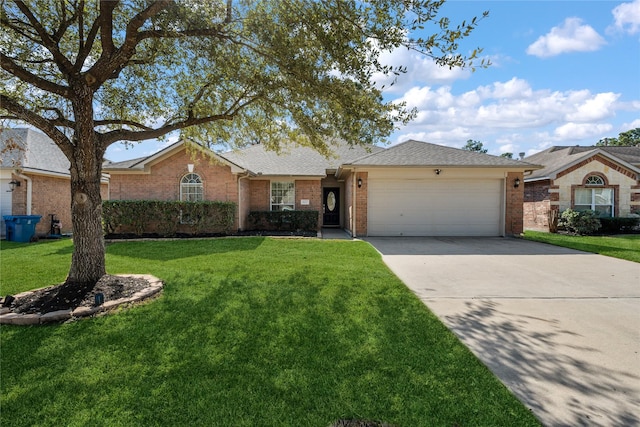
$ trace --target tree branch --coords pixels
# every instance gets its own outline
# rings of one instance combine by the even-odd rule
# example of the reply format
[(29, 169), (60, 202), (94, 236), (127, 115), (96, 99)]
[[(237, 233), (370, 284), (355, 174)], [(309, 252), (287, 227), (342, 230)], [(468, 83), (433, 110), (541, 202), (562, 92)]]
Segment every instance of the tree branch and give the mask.
[(42, 25), (32, 13), (28, 6), (26, 6), (22, 0), (15, 0), (15, 3), (23, 14), (27, 17), (31, 25), (36, 31), (40, 37), (43, 43), (43, 46), (47, 48), (52, 54), (58, 66), (63, 73), (68, 74), (72, 71), (72, 64), (60, 51), (56, 41), (53, 40)]
[[(87, 58), (90, 53), (96, 38), (98, 31), (101, 27), (100, 15), (93, 23), (91, 28), (87, 36), (87, 39), (83, 44), (82, 41), (74, 67), (74, 72), (79, 72), (82, 68)], [(103, 44), (104, 47), (104, 41)]]
[(104, 120), (98, 120), (94, 121), (94, 126), (115, 125), (125, 125), (139, 128), (145, 130), (149, 131), (154, 129), (147, 126), (131, 120), (117, 119), (106, 119)]
[(0, 52), (0, 56), (2, 65), (2, 69), (13, 75), (23, 81), (33, 85), (42, 90), (60, 95), (70, 100), (69, 88), (52, 82), (42, 78), (26, 70), (15, 63), (13, 59)]
[(162, 126), (156, 129), (151, 129), (143, 131), (134, 131), (122, 129), (112, 131), (99, 135), (99, 139), (102, 145), (102, 148), (106, 150), (108, 146), (117, 141), (140, 141), (157, 138), (167, 134), (171, 132), (189, 127), (200, 125), (222, 120), (230, 121), (234, 119), (240, 112), (251, 104), (262, 98), (262, 95), (256, 95), (247, 100), (243, 103), (239, 97), (224, 113), (220, 114), (197, 118), (198, 117), (189, 117), (181, 121), (173, 123), (166, 123)]
[(165, 125), (159, 128), (142, 131), (132, 131), (123, 129), (111, 131), (101, 135), (100, 139), (104, 149), (113, 143), (119, 141), (140, 141), (157, 138), (167, 134), (171, 132), (192, 126), (199, 125), (221, 120), (233, 120), (237, 112), (230, 114), (223, 114), (215, 115), (199, 118), (191, 118), (175, 123)]
[(223, 40), (231, 40), (231, 37), (221, 31), (217, 28), (202, 28), (198, 29), (195, 29), (179, 31), (161, 30), (149, 30), (137, 32), (138, 42), (150, 38), (173, 38), (194, 37), (203, 36), (201, 37), (213, 36)]
[(100, 3), (100, 13), (96, 21), (100, 27), (101, 41), (103, 54), (109, 57), (111, 56), (114, 50), (112, 30), (113, 30), (113, 11), (118, 3), (118, 1), (108, 0), (109, 1), (102, 0)]
[(54, 141), (67, 157), (69, 159), (71, 159), (73, 154), (73, 147), (72, 143), (51, 121), (44, 118), (20, 104), (12, 98), (9, 97), (3, 94), (0, 94), (0, 104), (9, 112), (13, 114), (17, 118), (31, 124), (41, 130)]
[[(108, 79), (112, 78), (113, 74), (122, 68), (131, 58), (135, 53), (136, 47), (141, 39), (138, 38), (138, 30), (150, 17), (154, 16), (170, 4), (173, 0), (159, 0), (151, 3), (148, 7), (140, 12), (130, 20), (126, 28), (124, 43), (114, 52), (112, 47), (103, 51), (100, 57), (88, 72), (94, 79), (93, 87), (98, 87)], [(103, 20), (111, 21), (111, 14), (107, 15), (103, 15)]]
[(62, 18), (59, 26), (55, 33), (52, 36), (52, 40), (57, 44), (61, 39), (66, 31), (73, 22), (78, 16), (78, 9), (76, 9), (73, 15), (68, 19), (66, 19), (66, 8), (64, 2), (61, 2), (61, 12)]

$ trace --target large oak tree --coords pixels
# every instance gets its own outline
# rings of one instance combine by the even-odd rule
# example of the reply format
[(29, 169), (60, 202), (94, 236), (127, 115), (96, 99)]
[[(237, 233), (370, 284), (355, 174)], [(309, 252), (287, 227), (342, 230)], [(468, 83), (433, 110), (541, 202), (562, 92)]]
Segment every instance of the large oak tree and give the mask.
[[(348, 0), (197, 0), (169, 1), (124, 0), (114, 1), (54, 0), (2, 1), (1, 63), (2, 67), (0, 98), (3, 118), (29, 123), (50, 137), (70, 161), (74, 251), (67, 283), (85, 284), (97, 281), (105, 272), (100, 189), (101, 167), (106, 148), (117, 141), (130, 142), (153, 139), (178, 131), (182, 137), (207, 143), (223, 141), (236, 145), (256, 140), (275, 150), (281, 142), (294, 140), (326, 152), (326, 141), (336, 137), (353, 144), (373, 144), (390, 135), (396, 123), (408, 121), (413, 113), (402, 106), (384, 101), (372, 78), (404, 72), (402, 64), (391, 66), (379, 62), (380, 53), (402, 47), (420, 52), (446, 67), (473, 67), (480, 50), (460, 55), (458, 43), (477, 26), (477, 18), (453, 26), (446, 17), (437, 18), (443, 1), (385, 0), (354, 1)], [(422, 28), (432, 35), (422, 38), (410, 35)]]

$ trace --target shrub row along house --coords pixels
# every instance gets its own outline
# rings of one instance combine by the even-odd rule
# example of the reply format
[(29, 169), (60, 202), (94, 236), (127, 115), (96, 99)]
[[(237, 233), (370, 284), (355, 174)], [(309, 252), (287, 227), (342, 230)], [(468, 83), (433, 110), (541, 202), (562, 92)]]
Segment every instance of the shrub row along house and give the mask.
[(560, 213), (570, 208), (577, 211), (591, 210), (597, 212), (600, 217), (627, 217), (631, 215), (640, 215), (640, 147), (605, 146), (601, 147), (592, 147), (576, 146), (572, 147), (556, 146), (526, 158), (527, 162), (544, 165), (542, 169), (535, 170), (529, 175), (525, 176), (524, 213), (524, 228), (546, 231)]

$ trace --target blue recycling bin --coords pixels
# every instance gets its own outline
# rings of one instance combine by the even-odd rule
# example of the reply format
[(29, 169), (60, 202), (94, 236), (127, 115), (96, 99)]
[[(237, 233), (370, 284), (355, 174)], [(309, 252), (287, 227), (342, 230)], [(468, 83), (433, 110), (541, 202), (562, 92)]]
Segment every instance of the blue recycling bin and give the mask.
[(6, 237), (7, 241), (20, 242), (30, 242), (35, 234), (35, 228), (41, 219), (41, 215), (3, 215), (6, 227)]

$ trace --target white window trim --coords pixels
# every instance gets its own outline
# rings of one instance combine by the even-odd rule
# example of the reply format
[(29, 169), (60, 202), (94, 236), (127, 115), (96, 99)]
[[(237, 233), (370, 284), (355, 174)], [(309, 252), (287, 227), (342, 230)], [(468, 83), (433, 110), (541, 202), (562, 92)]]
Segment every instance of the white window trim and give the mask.
[[(191, 172), (182, 176), (179, 183), (180, 187), (180, 201), (187, 201), (183, 198), (188, 194), (194, 194), (190, 192), (188, 193), (184, 192), (185, 188), (201, 188), (200, 195), (200, 199), (196, 201), (204, 201), (204, 191), (202, 178), (198, 173)], [(182, 182), (190, 175), (196, 176), (199, 181), (195, 183), (189, 182)]]
[[(295, 210), (295, 181), (283, 180), (276, 181), (272, 180), (270, 183), (270, 195), (269, 202), (270, 200), (269, 210), (274, 211), (273, 206), (291, 206), (291, 209), (279, 209), (280, 211), (285, 210)], [(289, 184), (293, 185), (293, 198), (292, 203), (281, 203), (279, 204), (273, 203), (273, 188), (274, 184)]]

